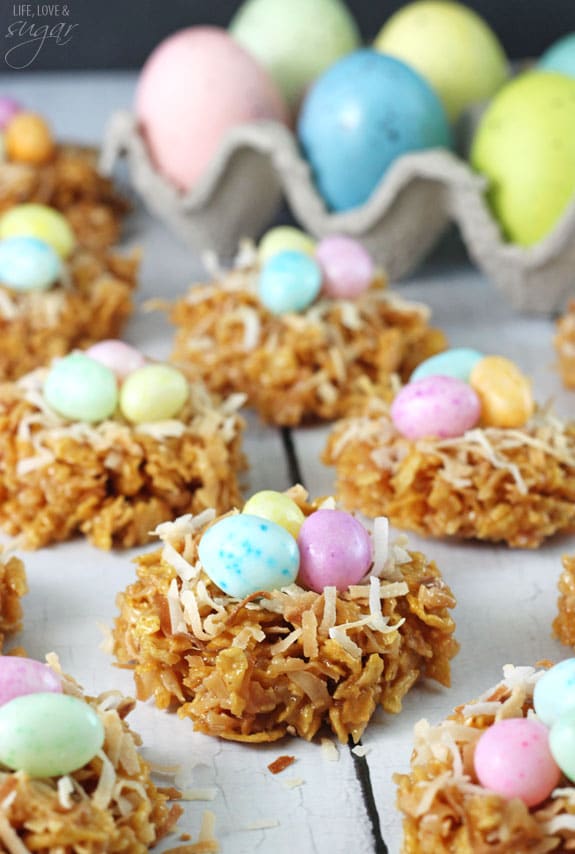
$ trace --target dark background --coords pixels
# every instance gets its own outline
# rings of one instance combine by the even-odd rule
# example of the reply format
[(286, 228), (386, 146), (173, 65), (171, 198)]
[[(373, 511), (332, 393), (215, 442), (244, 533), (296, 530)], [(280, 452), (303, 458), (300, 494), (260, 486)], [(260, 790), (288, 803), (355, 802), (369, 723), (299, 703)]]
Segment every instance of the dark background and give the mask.
[[(241, 0), (70, 0), (59, 7), (67, 6), (68, 15), (54, 14), (53, 9), (45, 8), (42, 13), (43, 0), (30, 0), (31, 9), (36, 12), (34, 18), (22, 14), (21, 4), (12, 0), (0, 0), (0, 36), (5, 50), (11, 43), (6, 37), (9, 25), (19, 20), (52, 26), (61, 21), (77, 25), (68, 44), (61, 47), (48, 39), (36, 59), (27, 70), (64, 69), (77, 70), (130, 68), (139, 67), (158, 41), (178, 28), (203, 23), (226, 26)], [(495, 30), (511, 58), (535, 57), (560, 36), (575, 29), (575, 0), (471, 0), (465, 4), (480, 13)], [(348, 5), (357, 20), (365, 40), (370, 41), (391, 13), (406, 3), (392, 0), (348, 0)]]

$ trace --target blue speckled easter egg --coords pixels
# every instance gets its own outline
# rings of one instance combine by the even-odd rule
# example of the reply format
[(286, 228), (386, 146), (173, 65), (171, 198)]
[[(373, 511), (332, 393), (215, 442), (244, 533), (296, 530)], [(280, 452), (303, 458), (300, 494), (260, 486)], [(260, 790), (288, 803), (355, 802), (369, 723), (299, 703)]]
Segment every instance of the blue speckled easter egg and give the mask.
[(420, 75), (401, 61), (370, 49), (362, 49), (345, 57), (332, 66), (313, 84), (303, 103), (298, 125), (298, 134), (305, 156), (310, 163), (317, 187), (329, 207), (338, 211), (354, 208), (366, 202), (392, 163), (403, 154), (430, 148), (451, 146), (451, 135), (444, 109), (437, 95)]
[(287, 250), (278, 253), (269, 259), (264, 265), (260, 273), (258, 285), (259, 298), (263, 305), (272, 313), (278, 315), (286, 313), (302, 311), (314, 302), (320, 291), (322, 282), (322, 274), (318, 263), (308, 255), (303, 252), (292, 250)]
[(575, 77), (575, 33), (569, 33), (552, 44), (542, 55), (537, 63), (537, 67), (541, 70), (552, 71)]
[(575, 713), (575, 658), (569, 658), (555, 665), (540, 677), (534, 688), (534, 706), (536, 714), (545, 725), (552, 726), (562, 715)]
[(270, 591), (284, 587), (294, 582), (298, 574), (300, 556), (296, 541), (292, 535), (281, 526), (265, 518), (246, 514), (239, 514), (225, 517), (207, 529), (201, 539), (198, 550), (200, 561), (206, 573), (217, 586), (228, 595), (241, 598), (258, 591)]
[(113, 414), (118, 403), (117, 381), (115, 375), (108, 367), (81, 353), (72, 353), (65, 357), (54, 361), (45, 381), (43, 390), (46, 401), (57, 413), (71, 420), (91, 423), (105, 420)]
[(411, 375), (410, 382), (434, 375), (449, 376), (467, 382), (473, 368), (485, 355), (471, 348), (453, 348), (434, 355), (418, 365)]
[(16, 291), (22, 292), (47, 289), (53, 285), (60, 277), (62, 273), (61, 261), (56, 251), (48, 244), (41, 240), (31, 237), (20, 236), (5, 239), (0, 241), (0, 284)]

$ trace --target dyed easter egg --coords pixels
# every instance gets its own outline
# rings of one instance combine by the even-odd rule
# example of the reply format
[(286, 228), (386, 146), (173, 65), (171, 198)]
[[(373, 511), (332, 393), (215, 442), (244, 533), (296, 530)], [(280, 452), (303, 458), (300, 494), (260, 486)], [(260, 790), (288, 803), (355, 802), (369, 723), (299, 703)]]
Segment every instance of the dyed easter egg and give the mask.
[(343, 58), (330, 68), (312, 85), (303, 102), (298, 124), (298, 135), (305, 156), (309, 161), (317, 187), (327, 205), (333, 210), (340, 211), (357, 207), (367, 201), (391, 165), (403, 154), (430, 148), (451, 146), (451, 136), (444, 110), (439, 99), (424, 79), (401, 61), (365, 48)]
[(561, 772), (551, 753), (549, 742), (549, 731), (542, 723), (534, 719), (524, 718), (512, 718), (498, 721), (484, 731), (476, 746), (474, 756), (475, 771), (481, 785), (508, 799), (519, 798), (529, 807), (535, 806), (546, 799), (559, 782)]
[(565, 714), (575, 714), (575, 658), (569, 658), (559, 663), (548, 670), (539, 678), (535, 685), (533, 698), (535, 711), (539, 719), (549, 727)]
[(265, 264), (271, 257), (284, 251), (297, 251), (308, 255), (313, 256), (315, 252), (316, 243), (309, 235), (297, 228), (290, 226), (279, 226), (271, 229), (265, 233), (260, 242), (258, 248), (258, 258), (261, 265)]
[(297, 576), (300, 557), (296, 541), (285, 528), (268, 519), (243, 513), (225, 517), (208, 528), (201, 538), (198, 549), (200, 561), (206, 573), (217, 586), (228, 595), (243, 598), (258, 591), (272, 591), (292, 584)]
[(561, 38), (548, 48), (542, 55), (537, 63), (537, 67), (541, 70), (552, 71), (567, 75), (571, 77), (575, 77), (575, 33), (569, 33)]
[(434, 375), (449, 376), (468, 383), (471, 371), (477, 362), (483, 358), (483, 354), (471, 348), (452, 348), (437, 354), (427, 359), (418, 365), (411, 375), (410, 382)]
[(336, 299), (354, 299), (368, 289), (372, 282), (374, 275), (374, 264), (370, 255), (358, 241), (343, 235), (332, 235), (322, 239), (317, 245), (316, 256), (323, 274), (323, 294)]
[(338, 510), (320, 509), (308, 516), (301, 527), (297, 540), (301, 557), (298, 583), (321, 594), (326, 586), (335, 586), (339, 590), (345, 590), (352, 584), (358, 583), (366, 574), (373, 560), (373, 550), (371, 538), (363, 525), (350, 514)]
[(13, 117), (23, 109), (20, 103), (14, 99), (8, 96), (0, 96), (0, 131), (4, 131), (7, 125)]
[(320, 292), (322, 281), (321, 269), (315, 260), (302, 252), (290, 250), (279, 253), (270, 258), (264, 265), (260, 272), (258, 283), (258, 293), (261, 303), (273, 314), (280, 315), (286, 313), (302, 311), (312, 304)]
[(510, 359), (500, 356), (486, 356), (476, 363), (471, 372), (469, 382), (481, 400), (481, 425), (505, 428), (522, 427), (534, 412), (534, 403), (530, 382)]
[(178, 369), (166, 364), (148, 364), (132, 372), (125, 380), (120, 391), (120, 408), (125, 418), (134, 423), (145, 423), (166, 420), (178, 416), (189, 397), (189, 385), (185, 377)]
[(157, 167), (174, 185), (183, 190), (191, 189), (203, 175), (227, 133), (234, 127), (244, 123), (265, 120), (286, 121), (287, 111), (281, 96), (272, 80), (253, 58), (224, 31), (213, 27), (192, 27), (175, 33), (161, 42), (146, 61), (139, 78), (136, 94), (135, 109), (140, 126)]
[(85, 351), (85, 355), (99, 362), (112, 370), (119, 380), (124, 380), (128, 375), (146, 364), (146, 357), (135, 348), (124, 342), (116, 339), (107, 339), (94, 344)]
[(53, 362), (44, 384), (44, 396), (48, 404), (60, 415), (71, 420), (91, 423), (103, 421), (113, 415), (118, 402), (118, 394), (116, 377), (110, 369), (82, 353), (73, 353)]
[(62, 274), (62, 264), (59, 256), (53, 247), (43, 241), (33, 237), (22, 237), (7, 238), (0, 241), (0, 283), (13, 290), (22, 292), (47, 289), (57, 282)]
[(553, 722), (549, 732), (549, 745), (551, 753), (555, 761), (561, 770), (569, 780), (575, 782), (575, 710), (564, 713)]
[(0, 762), (11, 769), (24, 771), (32, 777), (51, 777), (67, 774), (80, 768), (92, 759), (104, 744), (104, 728), (95, 711), (86, 703), (74, 697), (56, 693), (36, 693), (16, 698), (0, 708)]
[(5, 129), (5, 144), (7, 157), (12, 160), (33, 165), (43, 165), (47, 163), (55, 156), (55, 144), (49, 127), (41, 116), (31, 112), (19, 112), (10, 119)]
[(414, 440), (425, 437), (447, 438), (460, 436), (478, 424), (480, 413), (480, 402), (477, 394), (469, 385), (458, 379), (447, 376), (432, 375), (409, 383), (402, 388), (393, 401), (391, 408), (391, 414), (394, 425), (406, 438)]
[(266, 68), (292, 108), (296, 107), (309, 84), (340, 57), (356, 49), (360, 44), (360, 34), (350, 13), (342, 0), (292, 0), (288, 3), (283, 0), (247, 0), (240, 8), (230, 23), (230, 31), (234, 38)]
[(76, 245), (76, 239), (72, 230), (64, 216), (56, 210), (45, 205), (33, 203), (25, 203), (11, 208), (0, 217), (0, 239), (15, 237), (34, 237), (48, 244), (63, 258), (68, 257)]
[(246, 503), (243, 508), (243, 513), (268, 519), (279, 525), (296, 538), (304, 521), (305, 515), (299, 506), (288, 496), (282, 493), (271, 490), (263, 490), (253, 495)]
[(61, 693), (62, 685), (60, 676), (47, 665), (41, 662), (23, 657), (2, 655), (0, 659), (0, 706), (4, 705), (17, 697), (37, 693)]

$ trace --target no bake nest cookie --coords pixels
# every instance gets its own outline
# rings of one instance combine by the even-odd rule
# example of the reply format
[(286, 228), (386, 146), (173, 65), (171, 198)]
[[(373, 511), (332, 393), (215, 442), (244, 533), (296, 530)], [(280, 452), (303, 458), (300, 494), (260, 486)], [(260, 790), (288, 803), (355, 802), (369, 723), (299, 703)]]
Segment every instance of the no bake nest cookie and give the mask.
[(24, 566), (21, 560), (13, 555), (0, 553), (0, 655), (2, 652), (6, 636), (18, 632), (21, 628), (22, 615), (21, 598), (27, 593), (27, 584)]
[[(388, 548), (384, 537), (376, 542), (371, 577), (338, 593), (335, 587), (327, 587), (319, 594), (294, 584), (269, 592), (253, 593), (242, 600), (225, 595), (206, 574), (198, 558), (198, 544), (216, 516), (209, 510), (197, 517), (185, 516), (156, 529), (164, 547), (138, 558), (137, 580), (118, 596), (119, 614), (113, 632), (113, 648), (118, 664), (133, 668), (138, 698), (153, 698), (160, 709), (177, 708), (179, 717), (189, 717), (198, 731), (241, 742), (270, 742), (289, 734), (310, 740), (326, 724), (342, 742), (359, 739), (378, 705), (388, 712), (399, 713), (404, 696), (421, 676), (449, 686), (450, 660), (459, 648), (453, 637), (454, 623), (449, 611), (456, 602), (434, 563), (420, 553), (407, 551), (403, 540)], [(308, 517), (316, 508), (333, 508), (333, 500), (309, 504), (301, 486), (287, 492)]]
[(558, 320), (555, 338), (555, 345), (559, 361), (559, 368), (564, 384), (567, 388), (575, 389), (575, 300), (571, 300), (564, 315)]

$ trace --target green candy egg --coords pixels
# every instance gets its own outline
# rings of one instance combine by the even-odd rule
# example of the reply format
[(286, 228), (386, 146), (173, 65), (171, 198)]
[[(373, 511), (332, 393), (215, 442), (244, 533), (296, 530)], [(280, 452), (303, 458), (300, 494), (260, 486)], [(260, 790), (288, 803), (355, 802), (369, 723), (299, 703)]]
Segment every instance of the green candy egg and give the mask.
[(102, 421), (110, 417), (115, 411), (118, 401), (117, 379), (109, 368), (81, 353), (73, 353), (54, 362), (44, 383), (44, 396), (49, 405), (60, 415), (71, 420), (93, 423)]
[(32, 777), (52, 777), (70, 773), (82, 767), (94, 757), (104, 743), (104, 731), (103, 726), (95, 711), (86, 703), (74, 697), (53, 693), (36, 693), (19, 697), (0, 707), (0, 762), (14, 771), (23, 771)]
[(123, 383), (120, 394), (120, 408), (126, 419), (134, 423), (145, 423), (165, 420), (176, 417), (180, 412), (189, 397), (189, 385), (183, 374), (173, 366), (162, 364), (150, 364), (133, 371)]
[(550, 729), (549, 736), (549, 747), (553, 757), (563, 773), (570, 781), (575, 781), (575, 713), (571, 711), (563, 715), (554, 721)]

